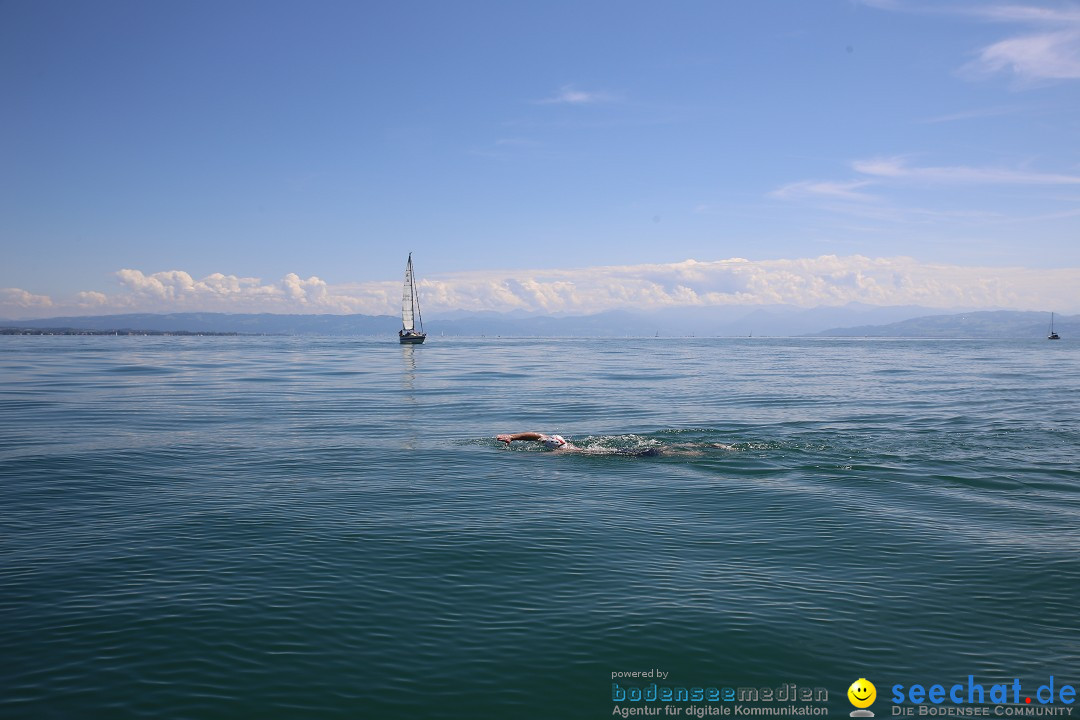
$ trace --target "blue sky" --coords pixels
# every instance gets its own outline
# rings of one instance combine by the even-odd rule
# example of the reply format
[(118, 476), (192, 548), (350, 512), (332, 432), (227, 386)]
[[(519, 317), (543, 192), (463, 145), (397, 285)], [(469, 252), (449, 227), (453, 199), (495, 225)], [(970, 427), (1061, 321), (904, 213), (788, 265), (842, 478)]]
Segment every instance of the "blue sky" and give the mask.
[(0, 317), (200, 309), (290, 312), (392, 312), (407, 251), (413, 251), (431, 309), (523, 309), (574, 313), (616, 307), (767, 302), (906, 304), (1080, 311), (1080, 4), (886, 1), (640, 2), (77, 2), (9, 0), (0, 5), (0, 242)]

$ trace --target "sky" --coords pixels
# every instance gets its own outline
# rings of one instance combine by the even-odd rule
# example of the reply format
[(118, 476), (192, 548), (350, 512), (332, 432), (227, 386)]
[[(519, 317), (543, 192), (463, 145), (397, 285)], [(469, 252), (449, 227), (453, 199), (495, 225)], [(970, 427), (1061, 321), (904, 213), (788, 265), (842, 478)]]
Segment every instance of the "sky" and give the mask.
[(397, 312), (406, 255), (413, 252), (425, 314), (460, 308), (582, 314), (617, 308), (782, 303), (808, 307), (849, 303), (1080, 312), (1080, 3), (937, 0), (762, 0), (758, 2), (605, 2), (225, 1), (2, 0), (0, 15), (0, 319), (127, 312)]

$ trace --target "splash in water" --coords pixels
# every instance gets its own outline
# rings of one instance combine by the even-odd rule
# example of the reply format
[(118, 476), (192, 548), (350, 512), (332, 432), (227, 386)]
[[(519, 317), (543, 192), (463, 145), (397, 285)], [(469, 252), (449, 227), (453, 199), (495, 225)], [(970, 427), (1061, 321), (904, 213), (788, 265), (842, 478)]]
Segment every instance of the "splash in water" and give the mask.
[(548, 449), (562, 454), (569, 453), (603, 456), (646, 457), (673, 456), (703, 456), (710, 452), (735, 450), (734, 446), (725, 443), (702, 441), (666, 441), (653, 437), (634, 434), (587, 436), (579, 439), (529, 432), (510, 435), (501, 435), (496, 438), (505, 443), (508, 449), (515, 440), (533, 441), (513, 447), (532, 451)]

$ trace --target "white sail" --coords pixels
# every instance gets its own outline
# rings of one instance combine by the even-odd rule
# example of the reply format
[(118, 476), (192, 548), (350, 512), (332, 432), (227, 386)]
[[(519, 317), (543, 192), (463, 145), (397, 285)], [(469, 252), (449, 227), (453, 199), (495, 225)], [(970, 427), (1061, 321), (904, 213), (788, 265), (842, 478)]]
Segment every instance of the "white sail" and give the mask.
[(423, 328), (423, 322), (416, 291), (413, 266), (410, 252), (407, 263), (403, 288), (402, 305), (402, 329), (398, 334), (400, 343), (412, 345), (422, 344), (426, 337)]
[(402, 314), (403, 330), (410, 331), (414, 330), (415, 324), (414, 317), (415, 313), (413, 281), (412, 263), (410, 254), (406, 267), (403, 291), (402, 306)]

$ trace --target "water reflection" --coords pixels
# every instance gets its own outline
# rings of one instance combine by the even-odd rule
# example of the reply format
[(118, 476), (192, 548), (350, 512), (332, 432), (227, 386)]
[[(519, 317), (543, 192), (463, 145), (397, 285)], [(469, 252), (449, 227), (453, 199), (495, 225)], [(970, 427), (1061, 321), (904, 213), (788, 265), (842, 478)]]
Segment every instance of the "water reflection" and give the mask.
[(402, 436), (404, 449), (412, 451), (417, 449), (419, 440), (418, 425), (418, 404), (415, 391), (416, 371), (416, 350), (414, 345), (404, 343), (401, 347), (403, 359), (401, 377), (401, 407), (403, 408), (402, 421), (405, 426)]

